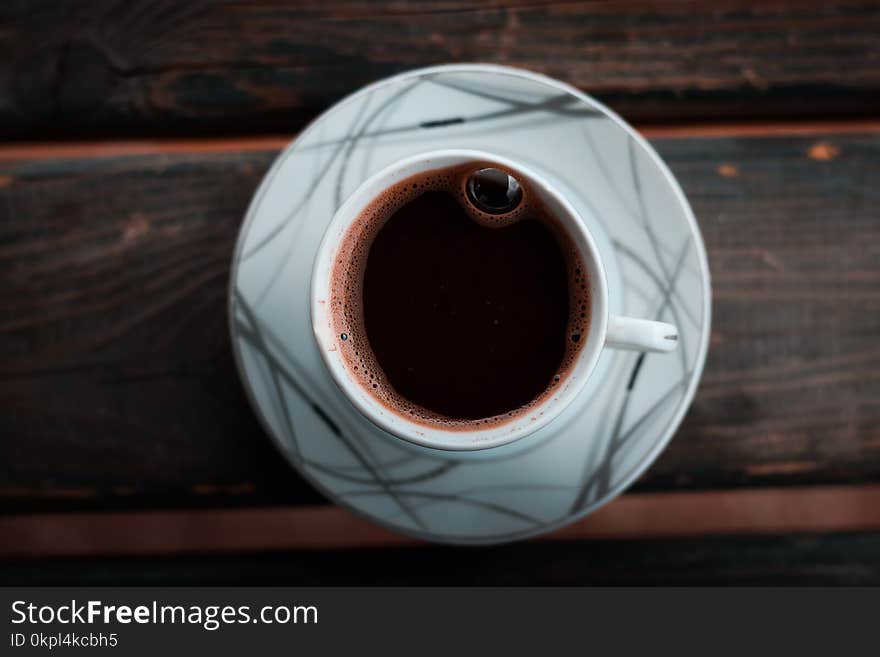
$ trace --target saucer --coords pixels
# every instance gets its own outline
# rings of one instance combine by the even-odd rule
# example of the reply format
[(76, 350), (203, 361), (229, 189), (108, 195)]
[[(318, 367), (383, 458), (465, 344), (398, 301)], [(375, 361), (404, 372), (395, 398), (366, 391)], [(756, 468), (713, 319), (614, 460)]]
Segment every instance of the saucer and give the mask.
[[(297, 471), (330, 499), (385, 527), (431, 541), (478, 544), (499, 543), (533, 536), (577, 520), (619, 494), (650, 466), (675, 432), (694, 395), (706, 356), (710, 322), (710, 284), (705, 249), (693, 214), (677, 182), (650, 145), (613, 112), (571, 86), (534, 73), (491, 65), (448, 65), (406, 72), (364, 88), (325, 111), (277, 158), (251, 202), (235, 248), (230, 289), (230, 319), (233, 350), (248, 397), (270, 436)], [(673, 354), (648, 354), (605, 349), (584, 391), (550, 424), (526, 438), (500, 448), (471, 452), (446, 452), (419, 447), (397, 439), (364, 419), (333, 382), (317, 350), (309, 310), (310, 275), (319, 243), (337, 208), (362, 182), (391, 163), (425, 151), (455, 148), (480, 149), (520, 162), (546, 177), (578, 210), (594, 236), (608, 274), (610, 312), (670, 322), (679, 327), (679, 348)]]

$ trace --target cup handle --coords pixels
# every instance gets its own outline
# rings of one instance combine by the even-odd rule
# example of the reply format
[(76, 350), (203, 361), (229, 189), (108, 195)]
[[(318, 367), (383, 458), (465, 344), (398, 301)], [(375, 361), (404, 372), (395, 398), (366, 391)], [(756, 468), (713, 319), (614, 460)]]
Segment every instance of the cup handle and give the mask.
[(679, 335), (678, 329), (671, 324), (655, 321), (613, 315), (609, 315), (605, 344), (610, 347), (620, 349), (650, 352), (669, 352), (674, 351), (678, 343)]

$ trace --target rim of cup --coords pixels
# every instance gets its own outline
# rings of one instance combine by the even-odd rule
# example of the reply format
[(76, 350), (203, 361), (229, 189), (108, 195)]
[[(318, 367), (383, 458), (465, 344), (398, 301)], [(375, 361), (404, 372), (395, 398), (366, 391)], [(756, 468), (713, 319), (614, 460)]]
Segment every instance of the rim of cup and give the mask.
[[(483, 450), (512, 443), (541, 429), (562, 413), (580, 393), (592, 373), (603, 347), (608, 319), (607, 282), (598, 249), (582, 218), (572, 205), (539, 174), (522, 164), (489, 152), (470, 149), (442, 149), (411, 156), (390, 164), (363, 182), (338, 208), (322, 238), (312, 272), (310, 302), (312, 327), (322, 359), (335, 383), (357, 410), (375, 425), (400, 439), (428, 448), (458, 451)], [(342, 238), (365, 207), (383, 191), (397, 182), (415, 174), (465, 163), (469, 161), (493, 162), (515, 171), (529, 181), (531, 187), (549, 207), (578, 250), (589, 276), (590, 296), (590, 319), (586, 339), (573, 364), (554, 392), (546, 399), (536, 404), (527, 412), (484, 428), (427, 426), (391, 409), (382, 403), (350, 374), (338, 347), (339, 338), (333, 329), (330, 307), (330, 288), (332, 270)]]

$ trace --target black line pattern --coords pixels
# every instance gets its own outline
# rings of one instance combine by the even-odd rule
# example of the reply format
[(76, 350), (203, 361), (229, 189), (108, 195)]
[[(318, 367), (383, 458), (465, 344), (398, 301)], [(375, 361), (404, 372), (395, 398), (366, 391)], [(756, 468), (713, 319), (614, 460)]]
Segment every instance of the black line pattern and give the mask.
[[(464, 76), (454, 68), (406, 76), (370, 88), (344, 102), (357, 103), (344, 137), (325, 140), (309, 130), (278, 162), (310, 151), (329, 152), (326, 161), (313, 173), (315, 181), (333, 175), (332, 199), (320, 198), (322, 208), (316, 217), (308, 208), (319, 186), (313, 183), (285, 216), (253, 244), (244, 245), (262, 206), (259, 196), (239, 240), (240, 250), (235, 261), (231, 304), (233, 339), (243, 376), (259, 376), (273, 398), (254, 401), (259, 413), (273, 414), (286, 435), (275, 437), (289, 449), (294, 463), (311, 482), (358, 513), (396, 529), (428, 539), (459, 542), (495, 542), (522, 537), (569, 522), (605, 499), (644, 467), (644, 458), (622, 469), (624, 451), (654, 427), (653, 420), (687, 403), (686, 392), (703, 358), (686, 345), (705, 330), (703, 309), (695, 310), (675, 286), (683, 272), (700, 278), (702, 269), (694, 237), (689, 232), (670, 270), (664, 258), (673, 254), (656, 236), (653, 222), (668, 220), (662, 208), (653, 213), (645, 193), (638, 157), (640, 144), (629, 134), (624, 152), (599, 154), (591, 129), (624, 130), (581, 96), (525, 75), (492, 69), (484, 86), (475, 80), (475, 69), (467, 69)], [(630, 354), (615, 371), (613, 389), (601, 399), (610, 406), (597, 414), (601, 421), (613, 416), (610, 428), (597, 423), (592, 441), (578, 449), (585, 453), (578, 483), (531, 481), (525, 461), (547, 449), (572, 449), (580, 442), (575, 423), (566, 424), (567, 438), (540, 443), (527, 451), (470, 458), (412, 448), (390, 438), (379, 429), (364, 424), (335, 388), (328, 392), (303, 361), (294, 355), (271, 327), (261, 322), (261, 306), (292, 253), (292, 246), (313, 220), (327, 222), (343, 199), (345, 177), (356, 154), (364, 158), (361, 179), (376, 170), (370, 158), (385, 143), (417, 152), (419, 132), (430, 132), (431, 136), (465, 134), (479, 142), (473, 126), (485, 126), (486, 136), (514, 126), (505, 119), (531, 117), (528, 126), (573, 126), (582, 133), (587, 151), (633, 225), (643, 232), (652, 247), (649, 255), (636, 252), (616, 237), (611, 240), (627, 280), (636, 275), (657, 289), (652, 311), (658, 319), (669, 313), (682, 332), (679, 352), (681, 377), (649, 405), (639, 382), (658, 356)], [(450, 109), (455, 107), (456, 93), (487, 101), (486, 110), (472, 115), (453, 113), (446, 117), (392, 118), (404, 98), (416, 99), (421, 89), (448, 89)], [(267, 247), (290, 227), (288, 245), (280, 261), (259, 265), (270, 272), (260, 291), (239, 288), (238, 272), (263, 258)], [(297, 436), (287, 394), (299, 396), (328, 432), (320, 438)], [(518, 509), (505, 501), (510, 494), (527, 490), (536, 497), (546, 493), (571, 502), (553, 512)], [(321, 450), (303, 443), (333, 440), (353, 459), (353, 463), (329, 463), (316, 456)], [(631, 191), (611, 174), (604, 157), (623, 157), (629, 169)], [(471, 510), (469, 523), (450, 532), (449, 519), (461, 505)], [(616, 226), (591, 208), (610, 236), (620, 235)], [(248, 353), (258, 370), (247, 371), (238, 352)], [(637, 397), (641, 406), (637, 417), (626, 423)], [(276, 163), (264, 188), (278, 183)], [(332, 121), (336, 109), (331, 109), (318, 123)], [(474, 526), (472, 512), (487, 514)], [(408, 135), (412, 143), (403, 144), (392, 138)], [(430, 519), (443, 516), (442, 531)], [(553, 167), (555, 156), (550, 153), (547, 166)], [(388, 510), (377, 512), (377, 502)], [(516, 130), (528, 129), (520, 121)]]
[[(535, 484), (525, 482), (521, 483), (494, 486), (485, 486), (460, 490), (455, 493), (456, 499), (468, 499), (472, 506), (482, 506), (482, 501), (473, 497), (478, 495), (495, 494), (500, 493), (506, 496), (512, 494), (527, 492), (531, 494), (552, 493), (559, 495), (570, 493), (571, 486), (551, 484)], [(414, 504), (415, 508), (425, 510), (429, 507), (449, 501), (442, 495), (424, 495), (425, 499)], [(339, 494), (346, 496), (358, 491), (347, 491)], [(492, 505), (492, 511), (497, 510), (497, 505)], [(393, 518), (400, 514), (394, 514), (389, 518)]]

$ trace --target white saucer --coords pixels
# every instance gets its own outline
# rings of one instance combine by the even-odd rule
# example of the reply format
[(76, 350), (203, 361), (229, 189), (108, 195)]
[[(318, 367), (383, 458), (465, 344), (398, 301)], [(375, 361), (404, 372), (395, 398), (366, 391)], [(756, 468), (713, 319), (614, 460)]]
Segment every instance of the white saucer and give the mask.
[[(380, 81), (340, 101), (315, 120), (277, 159), (253, 199), (235, 248), (230, 291), (231, 334), (239, 370), (252, 404), (270, 435), (298, 471), (332, 500), (386, 527), (429, 540), (453, 543), (495, 543), (530, 537), (576, 520), (619, 494), (651, 464), (673, 435), (693, 397), (705, 361), (710, 325), (710, 282), (704, 246), (693, 214), (677, 183), (650, 145), (609, 109), (570, 86), (534, 73), (490, 65), (450, 65), (417, 70)], [(416, 447), (393, 437), (364, 420), (333, 383), (316, 348), (309, 312), (309, 279), (318, 244), (337, 207), (362, 181), (392, 162), (417, 153), (444, 148), (477, 148), (519, 161), (547, 177), (582, 213), (597, 241), (607, 268), (611, 311), (677, 324), (681, 342), (675, 355), (605, 351), (583, 394), (546, 428), (512, 445), (482, 452), (447, 453)]]

